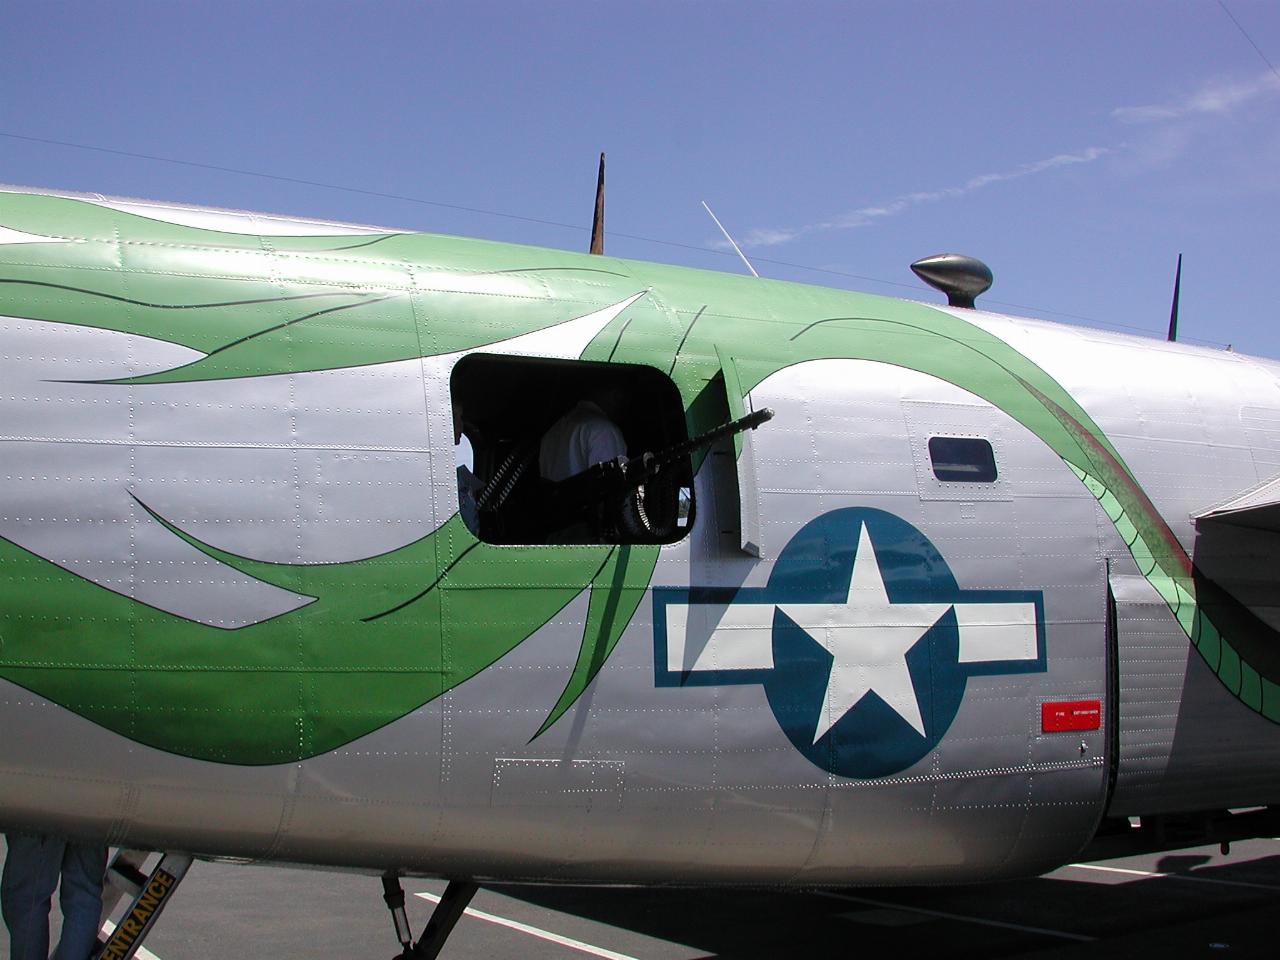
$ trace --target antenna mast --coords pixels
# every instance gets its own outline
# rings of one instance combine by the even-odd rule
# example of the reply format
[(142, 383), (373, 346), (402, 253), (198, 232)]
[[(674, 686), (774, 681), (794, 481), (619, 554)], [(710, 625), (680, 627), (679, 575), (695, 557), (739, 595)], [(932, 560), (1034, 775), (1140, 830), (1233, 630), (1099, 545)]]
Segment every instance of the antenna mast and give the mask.
[(589, 253), (602, 256), (604, 252), (604, 201), (605, 167), (605, 153), (601, 152), (600, 156), (595, 204)]
[(1180, 282), (1182, 259), (1181, 252), (1178, 256), (1171, 310), (1167, 339), (1171, 342), (1176, 341), (1179, 304)]
[(716, 216), (708, 205), (704, 199), (701, 204), (731, 245), (753, 276), (759, 279), (759, 275), (742, 251)]

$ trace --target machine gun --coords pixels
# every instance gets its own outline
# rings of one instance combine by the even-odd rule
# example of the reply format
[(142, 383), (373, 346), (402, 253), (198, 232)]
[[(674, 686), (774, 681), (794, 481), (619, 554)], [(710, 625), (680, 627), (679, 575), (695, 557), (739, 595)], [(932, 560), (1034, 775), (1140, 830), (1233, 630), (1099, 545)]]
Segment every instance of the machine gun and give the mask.
[(603, 506), (605, 525), (613, 527), (627, 539), (663, 541), (675, 530), (678, 492), (674, 483), (666, 484), (667, 469), (681, 463), (691, 454), (724, 438), (756, 428), (774, 417), (772, 409), (763, 408), (738, 419), (729, 421), (687, 440), (633, 457), (622, 457), (596, 464), (558, 483), (547, 484), (546, 505), (556, 527), (595, 517)]

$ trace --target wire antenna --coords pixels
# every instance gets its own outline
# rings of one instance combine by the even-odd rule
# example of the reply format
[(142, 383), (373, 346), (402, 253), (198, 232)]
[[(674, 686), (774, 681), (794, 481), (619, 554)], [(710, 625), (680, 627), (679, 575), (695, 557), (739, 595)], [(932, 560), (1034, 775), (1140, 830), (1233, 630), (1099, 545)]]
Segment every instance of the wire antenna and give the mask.
[(716, 216), (704, 199), (701, 204), (723, 234), (752, 275), (759, 279), (759, 275), (745, 255)]

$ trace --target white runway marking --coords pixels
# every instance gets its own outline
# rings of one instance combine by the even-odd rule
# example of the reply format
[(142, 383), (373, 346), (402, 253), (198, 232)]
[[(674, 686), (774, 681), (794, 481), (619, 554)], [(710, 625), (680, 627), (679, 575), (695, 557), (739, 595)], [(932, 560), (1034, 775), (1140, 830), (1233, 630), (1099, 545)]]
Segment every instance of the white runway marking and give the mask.
[(822, 891), (818, 891), (817, 895), (850, 902), (859, 903), (906, 912), (986, 926), (1007, 929), (1082, 942), (1096, 941), (1095, 937), (1012, 923), (957, 914), (850, 895)]
[[(464, 912), (467, 915), (526, 934), (540, 939), (607, 960), (636, 960), (636, 958), (554, 933), (506, 918), (468, 907)], [(440, 902), (440, 896), (426, 892), (420, 892), (415, 895), (436, 904)]]
[[(158, 956), (143, 946), (139, 946), (134, 955), (142, 960), (161, 960)], [(116, 927), (115, 923), (108, 919), (103, 924), (103, 929), (108, 936), (114, 932)]]
[(1185, 874), (1149, 871), (1127, 868), (1111, 867), (1094, 864), (1078, 863), (1066, 865), (1071, 869), (1089, 870), (1148, 878), (1163, 878), (1218, 885), (1266, 890), (1280, 890), (1280, 886), (1239, 881), (1226, 880)]

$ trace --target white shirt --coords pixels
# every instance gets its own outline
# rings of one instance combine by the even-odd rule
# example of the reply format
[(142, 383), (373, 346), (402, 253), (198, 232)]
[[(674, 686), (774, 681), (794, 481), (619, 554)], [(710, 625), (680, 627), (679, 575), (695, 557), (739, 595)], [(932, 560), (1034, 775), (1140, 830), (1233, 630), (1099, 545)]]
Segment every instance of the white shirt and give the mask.
[(541, 440), (539, 456), (540, 475), (547, 480), (562, 481), (596, 464), (626, 455), (626, 444), (622, 432), (605, 414), (597, 404), (586, 400), (580, 402), (552, 426)]

